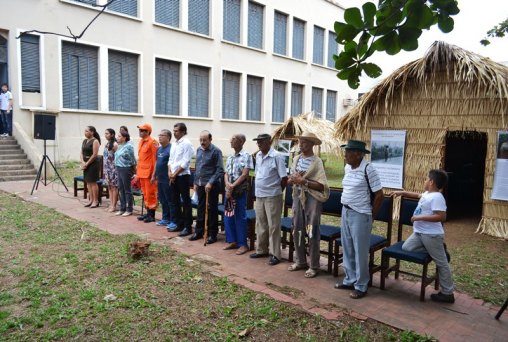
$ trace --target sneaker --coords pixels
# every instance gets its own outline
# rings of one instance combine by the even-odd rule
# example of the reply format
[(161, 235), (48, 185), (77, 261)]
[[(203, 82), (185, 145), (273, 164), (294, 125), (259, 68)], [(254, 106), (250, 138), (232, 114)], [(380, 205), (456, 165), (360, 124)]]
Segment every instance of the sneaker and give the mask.
[(132, 212), (125, 212), (120, 216), (126, 217), (132, 215)]
[(162, 220), (164, 219), (157, 221), (156, 224), (158, 226), (164, 226), (168, 225), (169, 222), (166, 220)]
[(117, 211), (115, 214), (115, 216), (120, 216), (124, 214), (124, 212), (122, 211)]
[(169, 225), (168, 223), (167, 228), (173, 230), (177, 228), (177, 224), (174, 222), (169, 222)]
[(431, 294), (431, 300), (436, 301), (434, 302), (449, 303), (454, 303), (455, 301), (454, 294), (444, 294), (441, 292), (439, 292), (435, 294)]

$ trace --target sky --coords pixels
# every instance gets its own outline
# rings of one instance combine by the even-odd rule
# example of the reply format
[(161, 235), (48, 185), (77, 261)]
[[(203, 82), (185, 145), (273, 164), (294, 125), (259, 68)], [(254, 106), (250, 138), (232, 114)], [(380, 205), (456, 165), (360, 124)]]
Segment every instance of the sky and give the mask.
[[(488, 57), (497, 62), (508, 62), (508, 36), (501, 38), (494, 38), (490, 39), (491, 43), (487, 48), (480, 44), (480, 40), (486, 36), (486, 32), (495, 25), (508, 18), (508, 0), (458, 0), (458, 4), (460, 11), (459, 15), (453, 16), (455, 23), (454, 30), (447, 34), (442, 33), (436, 26), (428, 30), (424, 30), (419, 40), (419, 47), (416, 51), (408, 52), (402, 51), (398, 54), (394, 56), (390, 56), (383, 52), (377, 52), (370, 58), (371, 62), (378, 64), (383, 69), (383, 73), (378, 79), (373, 79), (363, 76), (358, 91), (363, 92), (367, 91), (379, 81), (387, 76), (393, 71), (399, 67), (414, 60), (422, 57), (434, 41), (438, 40), (447, 42), (481, 55)], [(358, 0), (337, 0), (345, 7), (360, 7), (366, 1)], [(376, 4), (378, 0), (370, 0)]]

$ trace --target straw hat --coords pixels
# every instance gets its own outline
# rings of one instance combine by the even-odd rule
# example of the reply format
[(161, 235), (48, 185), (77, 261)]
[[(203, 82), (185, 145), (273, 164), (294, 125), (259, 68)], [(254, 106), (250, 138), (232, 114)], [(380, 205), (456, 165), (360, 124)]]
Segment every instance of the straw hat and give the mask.
[(295, 136), (295, 138), (300, 139), (311, 141), (314, 145), (321, 145), (322, 141), (313, 133), (306, 131), (299, 136)]

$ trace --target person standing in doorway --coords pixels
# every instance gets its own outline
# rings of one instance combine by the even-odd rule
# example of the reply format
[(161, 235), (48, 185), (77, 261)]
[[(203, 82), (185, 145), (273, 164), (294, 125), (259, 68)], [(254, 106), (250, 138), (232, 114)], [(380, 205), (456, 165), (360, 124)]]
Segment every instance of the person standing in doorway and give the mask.
[(1, 135), (2, 137), (12, 136), (12, 121), (13, 99), (12, 94), (9, 90), (8, 83), (3, 83), (1, 87), (0, 100), (0, 110), (1, 122), (3, 127), (3, 131)]

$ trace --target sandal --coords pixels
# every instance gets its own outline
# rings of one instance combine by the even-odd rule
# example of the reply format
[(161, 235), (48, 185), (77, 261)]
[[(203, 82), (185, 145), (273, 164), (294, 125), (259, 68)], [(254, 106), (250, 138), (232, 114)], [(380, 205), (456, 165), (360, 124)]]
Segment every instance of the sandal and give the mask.
[(363, 292), (364, 291), (355, 290), (350, 294), (350, 298), (355, 299), (359, 299), (365, 297), (367, 295), (367, 291)]
[(305, 269), (307, 268), (307, 265), (305, 264), (299, 264), (295, 263), (293, 264), (288, 267), (288, 271), (295, 271)]
[(237, 255), (241, 255), (244, 254), (250, 250), (245, 246), (241, 246), (240, 249), (239, 247), (235, 254)]
[(305, 273), (305, 278), (312, 278), (317, 276), (318, 272), (318, 270), (309, 268)]

